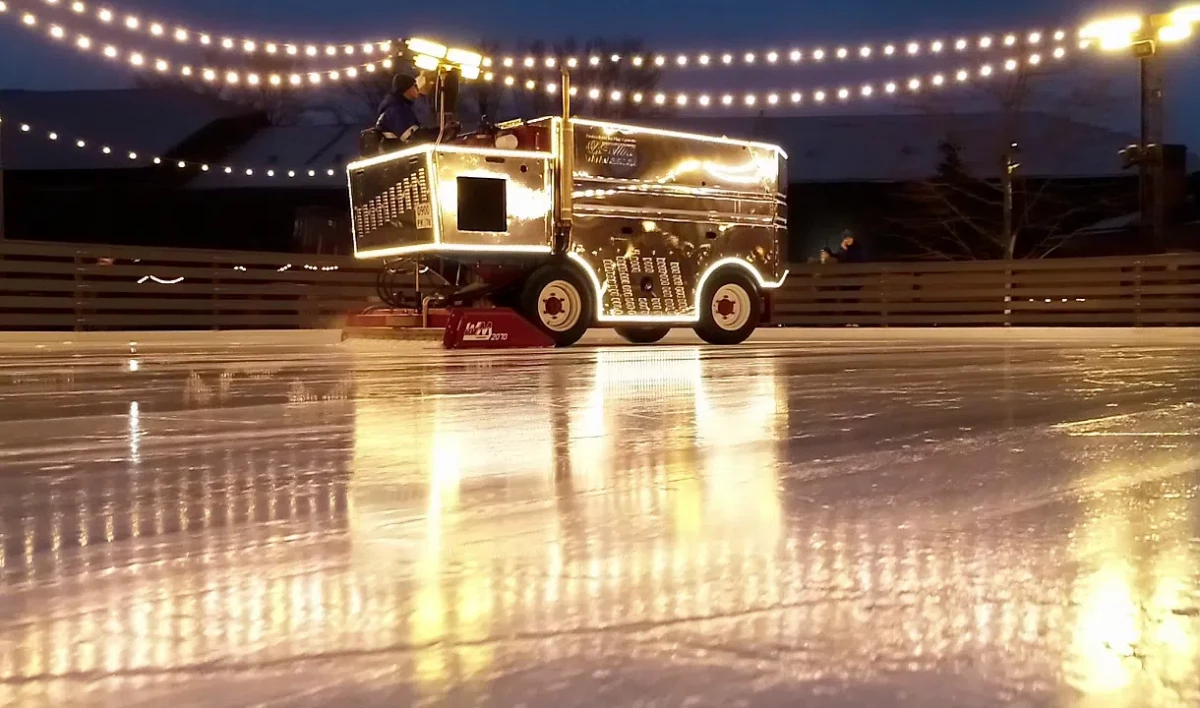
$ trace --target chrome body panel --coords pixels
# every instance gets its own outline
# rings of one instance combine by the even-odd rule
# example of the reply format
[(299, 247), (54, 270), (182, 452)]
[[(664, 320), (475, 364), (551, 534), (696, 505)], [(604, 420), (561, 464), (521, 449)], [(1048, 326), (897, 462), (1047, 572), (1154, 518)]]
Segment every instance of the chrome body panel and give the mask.
[(772, 284), (783, 278), (786, 265), (786, 215), (782, 188), (786, 162), (782, 152), (773, 146), (688, 135), (575, 119), (574, 213), (571, 244), (573, 256), (599, 275), (602, 294), (599, 311), (606, 317), (674, 317), (694, 320), (701, 279), (716, 263), (735, 258), (757, 274), (759, 282)]
[[(626, 321), (644, 318), (693, 322), (698, 316), (696, 303), (705, 278), (715, 267), (728, 264), (740, 267), (763, 288), (779, 287), (786, 274), (786, 156), (776, 146), (573, 118), (574, 160), (569, 258), (582, 268), (595, 287), (600, 321)], [(525, 125), (546, 134), (533, 136), (533, 146), (514, 151), (431, 145), (353, 164), (349, 169), (356, 255), (366, 257), (426, 252), (444, 255), (550, 253), (554, 223), (554, 154), (546, 149), (562, 119), (548, 118)], [(506, 180), (507, 232), (459, 230), (457, 179), (471, 176)]]
[[(520, 152), (430, 144), (351, 164), (348, 169), (355, 254), (361, 258), (443, 251), (549, 252), (552, 212), (550, 154), (531, 151)], [(505, 181), (506, 231), (478, 231), (459, 228), (458, 179), (475, 177)]]
[[(473, 152), (455, 152), (435, 151), (434, 156), (436, 180), (435, 192), (442, 243), (459, 245), (468, 248), (476, 246), (499, 247), (509, 246), (548, 247), (552, 224), (552, 171), (549, 157), (535, 158), (531, 152), (528, 157), (498, 156)], [(460, 230), (458, 222), (457, 180), (464, 177), (479, 177), (506, 180), (507, 232)]]

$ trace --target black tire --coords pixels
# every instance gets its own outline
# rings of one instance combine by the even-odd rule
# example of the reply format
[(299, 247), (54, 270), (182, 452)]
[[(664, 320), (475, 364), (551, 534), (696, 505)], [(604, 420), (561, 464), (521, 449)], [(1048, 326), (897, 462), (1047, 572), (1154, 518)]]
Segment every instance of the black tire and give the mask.
[[(549, 263), (538, 268), (527, 278), (521, 290), (520, 313), (552, 339), (558, 347), (570, 346), (579, 340), (594, 322), (595, 306), (593, 300), (593, 294), (573, 267), (556, 263)], [(571, 304), (575, 305), (573, 315)]]
[(664, 327), (642, 326), (625, 326), (623, 327), (615, 327), (615, 331), (623, 338), (631, 343), (638, 344), (652, 344), (657, 342), (664, 338), (669, 332), (670, 328)]
[(693, 329), (705, 342), (718, 345), (729, 345), (741, 343), (751, 335), (760, 322), (762, 311), (762, 298), (757, 286), (748, 275), (730, 268), (725, 268), (711, 276), (705, 284), (704, 291), (700, 293), (697, 304), (701, 317)]

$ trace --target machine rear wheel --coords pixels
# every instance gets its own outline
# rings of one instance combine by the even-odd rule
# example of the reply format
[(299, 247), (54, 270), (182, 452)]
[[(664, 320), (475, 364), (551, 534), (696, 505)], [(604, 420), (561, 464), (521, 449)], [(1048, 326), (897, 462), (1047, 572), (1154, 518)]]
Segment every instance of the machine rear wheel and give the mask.
[(616, 327), (615, 330), (619, 335), (630, 343), (641, 344), (650, 344), (658, 342), (666, 336), (670, 330), (666, 327), (638, 326), (627, 326), (623, 327)]
[(694, 329), (703, 340), (711, 344), (726, 345), (741, 343), (750, 336), (760, 321), (762, 310), (762, 300), (758, 289), (745, 274), (729, 269), (725, 269), (709, 278), (697, 304), (700, 311), (700, 318)]
[(594, 305), (591, 294), (575, 271), (567, 266), (552, 263), (541, 266), (530, 275), (523, 286), (520, 299), (522, 314), (555, 341), (556, 346), (564, 347), (576, 343), (592, 324), (594, 319)]

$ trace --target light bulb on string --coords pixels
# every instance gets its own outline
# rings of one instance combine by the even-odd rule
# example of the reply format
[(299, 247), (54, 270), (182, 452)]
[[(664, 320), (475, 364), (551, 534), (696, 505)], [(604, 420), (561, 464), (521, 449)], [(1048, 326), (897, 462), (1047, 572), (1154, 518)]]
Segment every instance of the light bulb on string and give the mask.
[[(953, 76), (959, 85), (966, 83), (974, 76), (981, 78), (991, 77), (995, 70), (993, 63), (985, 63), (973, 69), (961, 68), (952, 73), (940, 71), (908, 78), (902, 82), (894, 81), (865, 83), (854, 88), (842, 87), (829, 92), (819, 88), (808, 95), (818, 104), (826, 97), (847, 101), (870, 98), (883, 94), (895, 95), (901, 86), (915, 92), (926, 86), (937, 88), (945, 87)], [(647, 97), (657, 105), (671, 104), (678, 107), (699, 106), (706, 108), (715, 105), (730, 107), (734, 105), (752, 105), (745, 102), (748, 95), (755, 105), (764, 104), (773, 107), (786, 102), (782, 99), (789, 93), (772, 91), (755, 94), (744, 94), (739, 98), (730, 93), (714, 97), (698, 92), (679, 92), (668, 95), (661, 91)], [(640, 103), (644, 96), (638, 92), (628, 93), (591, 87), (583, 91), (592, 101), (605, 100), (611, 103), (629, 102)], [(1025, 62), (1035, 64), (1040, 61), (1040, 54), (1010, 57), (999, 66), (1016, 67)], [(553, 92), (556, 86), (534, 79), (526, 79), (523, 84), (529, 88)], [(504, 78), (505, 85), (513, 86), (518, 77), (509, 75)], [(572, 87), (573, 95), (579, 87)], [(1059, 54), (1066, 56), (1064, 48)]]
[[(246, 85), (255, 89), (266, 81), (264, 77), (250, 70), (238, 71), (234, 69), (222, 70), (218, 73), (206, 71), (195, 72), (185, 64), (176, 70), (176, 75), (185, 78), (194, 77), (207, 83), (221, 82), (230, 87)], [(117, 44), (105, 44), (101, 50), (104, 57), (111, 60), (117, 60), (124, 57), (130, 66), (141, 69), (149, 67), (162, 74), (168, 74), (172, 71), (171, 62), (161, 57), (151, 59), (145, 50), (124, 48)], [(47, 26), (47, 35), (54, 40), (63, 41), (74, 35), (73, 46), (81, 51), (91, 51), (97, 44), (88, 34), (74, 32), (62, 24), (55, 23)], [(138, 20), (139, 27), (152, 36), (184, 42), (190, 40), (191, 35), (184, 28), (177, 28), (169, 32), (163, 23)], [(374, 63), (368, 63), (329, 70), (324, 73), (331, 81), (358, 79), (365, 72), (374, 72)], [(254, 40), (245, 40), (234, 45), (246, 51), (261, 51), (263, 47)], [(281, 87), (284, 83), (283, 78), (270, 82), (272, 86)], [(116, 25), (125, 26), (131, 24), (127, 17)], [(300, 88), (303, 83), (289, 82), (289, 86)], [(227, 45), (234, 40), (227, 37), (220, 40)], [(201, 44), (210, 40), (206, 35), (201, 35)], [(115, 14), (109, 11), (108, 17), (115, 22)], [(392, 60), (388, 59), (383, 64), (390, 68)], [(313, 82), (314, 87), (321, 82)], [(35, 25), (41, 23), (34, 19)]]

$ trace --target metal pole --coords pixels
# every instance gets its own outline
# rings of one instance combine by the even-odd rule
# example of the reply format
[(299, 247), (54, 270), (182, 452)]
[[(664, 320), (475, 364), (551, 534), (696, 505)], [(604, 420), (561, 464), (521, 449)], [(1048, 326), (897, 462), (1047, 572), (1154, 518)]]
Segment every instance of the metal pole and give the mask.
[(6, 238), (6, 227), (5, 216), (4, 173), (3, 150), (2, 146), (3, 142), (3, 122), (0, 118), (0, 242)]
[(1139, 60), (1139, 116), (1140, 122), (1138, 164), (1139, 191), (1140, 231), (1143, 243), (1154, 244), (1155, 237), (1150, 180), (1149, 149), (1150, 137), (1149, 84), (1149, 56), (1141, 56)]
[(1148, 92), (1150, 118), (1149, 123), (1150, 130), (1149, 135), (1152, 147), (1151, 179), (1152, 217), (1155, 253), (1159, 253), (1167, 251), (1168, 234), (1166, 224), (1165, 165), (1164, 126), (1165, 120), (1163, 94), (1164, 72), (1161, 59), (1156, 54), (1150, 61), (1148, 77), (1150, 81), (1150, 88)]
[(563, 254), (569, 246), (573, 212), (573, 199), (574, 129), (570, 122), (571, 106), (571, 88), (570, 73), (564, 65), (561, 71), (562, 114), (560, 120), (560, 131), (557, 137), (557, 146), (555, 198), (556, 215), (552, 247), (555, 253)]
[(1013, 164), (1011, 151), (1006, 152), (1004, 171), (1002, 176), (1003, 184), (1003, 235), (1005, 247), (1005, 260), (1012, 260), (1015, 252), (1015, 240), (1013, 230)]
[(1150, 38), (1150, 50), (1138, 54), (1139, 66), (1140, 127), (1139, 142), (1139, 182), (1140, 232), (1144, 241), (1156, 253), (1164, 251), (1166, 238), (1163, 149), (1163, 73), (1156, 46)]

